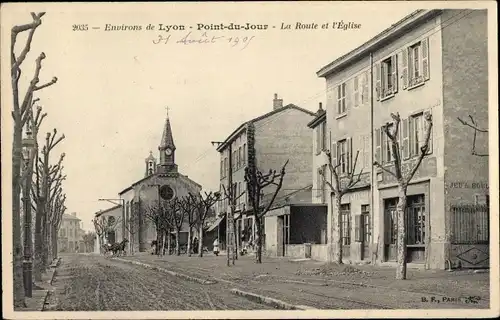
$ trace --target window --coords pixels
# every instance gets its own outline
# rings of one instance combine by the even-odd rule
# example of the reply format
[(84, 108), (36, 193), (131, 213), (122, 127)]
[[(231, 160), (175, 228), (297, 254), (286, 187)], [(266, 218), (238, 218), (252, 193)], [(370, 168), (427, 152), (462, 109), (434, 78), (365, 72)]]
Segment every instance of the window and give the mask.
[(395, 75), (397, 66), (396, 59), (396, 55), (382, 61), (381, 68), (382, 75), (381, 80), (381, 98), (392, 96), (396, 92), (395, 88), (396, 82), (395, 84), (396, 77)]
[(220, 177), (221, 179), (224, 178), (224, 162), (225, 161), (221, 160), (220, 165)]
[(337, 93), (337, 113), (340, 115), (346, 113), (346, 83), (342, 83), (342, 84), (338, 86)]
[(398, 198), (393, 198), (385, 200), (385, 240), (386, 244), (397, 244), (397, 208)]
[(350, 245), (350, 227), (351, 223), (350, 204), (343, 204), (340, 209), (341, 213), (341, 218), (342, 230), (341, 234), (342, 242), (343, 245)]
[(364, 237), (364, 242), (366, 243), (370, 243), (371, 239), (371, 232), (370, 211), (370, 205), (362, 205), (361, 208), (362, 224), (362, 228)]
[(224, 177), (226, 177), (228, 173), (228, 166), (227, 161), (228, 161), (227, 157), (225, 158), (224, 159)]
[(362, 76), (362, 83), (361, 100), (361, 104), (364, 104), (368, 102), (369, 95), (368, 88), (369, 83), (368, 80), (368, 72), (364, 72)]
[(345, 174), (349, 172), (349, 165), (348, 163), (349, 155), (347, 147), (347, 140), (343, 140), (338, 142), (338, 159), (340, 166), (339, 165), (340, 172), (341, 174)]
[(425, 244), (425, 210), (424, 195), (417, 195), (408, 197), (408, 203), (406, 215), (407, 221), (406, 225), (408, 226), (407, 239), (407, 245), (421, 245)]
[[(383, 148), (384, 150), (383, 160), (385, 163), (389, 163), (393, 161), (394, 161), (395, 157), (392, 151), (392, 142), (390, 138), (387, 135), (385, 131), (385, 125), (381, 130), (382, 140), (384, 144)], [(388, 125), (388, 129), (391, 134), (393, 134), (395, 129), (394, 128), (394, 123), (393, 125), (392, 123)], [(399, 129), (396, 136), (396, 141), (399, 143), (400, 136)]]
[(422, 47), (420, 41), (409, 48), (409, 87), (415, 86), (423, 82), (424, 78), (422, 76)]
[(315, 130), (316, 130), (316, 138), (317, 136), (316, 145), (316, 152), (318, 155), (321, 151), (326, 150), (327, 144), (327, 129), (326, 122), (323, 122), (317, 126)]
[(410, 118), (410, 157), (418, 156), (420, 152), (420, 148), (424, 145), (424, 130), (423, 113), (415, 115)]
[(116, 220), (115, 217), (111, 216), (108, 218), (108, 226), (112, 227)]

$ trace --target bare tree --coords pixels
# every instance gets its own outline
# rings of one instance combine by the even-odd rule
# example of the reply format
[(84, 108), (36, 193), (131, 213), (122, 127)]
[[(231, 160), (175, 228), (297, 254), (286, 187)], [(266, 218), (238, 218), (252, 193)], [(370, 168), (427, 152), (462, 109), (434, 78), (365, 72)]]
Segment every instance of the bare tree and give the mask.
[(186, 198), (180, 199), (175, 197), (172, 201), (167, 202), (168, 210), (170, 210), (171, 218), (171, 222), (172, 220), (176, 233), (176, 255), (180, 255), (180, 234), (185, 218), (186, 212), (182, 208), (182, 202), (186, 200)]
[(429, 143), (432, 127), (432, 117), (430, 113), (426, 113), (425, 118), (427, 124), (424, 139), (424, 143), (420, 149), (420, 153), (418, 158), (409, 171), (405, 173), (402, 168), (402, 161), (398, 138), (398, 132), (401, 120), (399, 113), (395, 114), (391, 113), (391, 116), (394, 121), (394, 127), (391, 133), (389, 122), (383, 127), (384, 131), (391, 143), (391, 151), (394, 162), (394, 172), (375, 161), (374, 165), (393, 177), (397, 180), (398, 186), (397, 222), (397, 260), (396, 279), (401, 280), (406, 279), (407, 263), (407, 232), (405, 215), (407, 202), (407, 187), (421, 164), (423, 159), (428, 153)]
[(459, 121), (465, 126), (472, 128), (474, 132), (473, 137), (471, 154), (475, 156), (482, 157), (486, 157), (490, 155), (487, 153), (478, 153), (476, 150), (476, 142), (477, 134), (480, 133), (485, 133), (488, 135), (489, 132), (488, 129), (480, 128), (474, 120), (474, 119), (470, 114), (469, 116), (470, 122), (463, 120), (459, 117), (458, 118)]
[[(351, 155), (347, 154), (345, 159), (336, 162), (336, 159), (332, 159), (332, 155), (330, 151), (325, 152), (328, 159), (327, 168), (333, 180), (328, 182), (326, 169), (321, 172), (323, 180), (330, 189), (330, 197), (333, 208), (332, 211), (329, 238), (327, 243), (331, 245), (328, 251), (328, 261), (342, 264), (343, 255), (342, 248), (342, 232), (341, 205), (342, 197), (347, 193), (360, 181), (363, 170), (362, 169), (356, 177), (355, 174), (359, 152), (358, 150), (352, 167), (350, 169)], [(347, 175), (342, 178), (338, 171), (342, 164), (347, 165)]]
[[(232, 253), (233, 255), (232, 259), (233, 265), (235, 260), (238, 256), (238, 243), (236, 233), (237, 228), (236, 227), (236, 222), (241, 216), (241, 211), (238, 217), (234, 220), (234, 214), (236, 210), (236, 201), (244, 195), (245, 195), (245, 192), (242, 192), (238, 195), (236, 195), (237, 190), (236, 187), (237, 183), (235, 183), (231, 185), (230, 184), (229, 189), (226, 189), (224, 185), (222, 185), (224, 195), (223, 200), (228, 200), (230, 205), (230, 211), (228, 214), (229, 219), (228, 219), (228, 228), (232, 228), (231, 234), (234, 235), (233, 239), (227, 239), (228, 244), (231, 240), (233, 241), (234, 249)], [(228, 251), (228, 266), (229, 264), (229, 249)]]
[(190, 258), (191, 252), (192, 235), (194, 226), (198, 223), (198, 213), (196, 209), (196, 203), (193, 198), (191, 193), (190, 193), (180, 201), (180, 208), (184, 213), (187, 219), (188, 225), (188, 234), (187, 253)]
[[(21, 66), (31, 48), (31, 44), (35, 32), (42, 22), (41, 18), (45, 13), (43, 12), (36, 14), (32, 12), (31, 15), (33, 22), (26, 24), (13, 26), (11, 30), (11, 81), (13, 93), (13, 106), (12, 115), (14, 122), (14, 127), (12, 152), (12, 191), (13, 235), (13, 248), (14, 304), (15, 307), (21, 307), (25, 305), (22, 277), (22, 249), (21, 236), (20, 213), (21, 173), (22, 151), (22, 129), (28, 120), (34, 92), (43, 89), (57, 82), (57, 78), (53, 78), (52, 81), (42, 85), (38, 85), (40, 81), (39, 78), (42, 60), (46, 57), (42, 52), (36, 60), (36, 63), (34, 75), (23, 97), (20, 97), (19, 86), (19, 82), (22, 73)], [(16, 41), (19, 34), (26, 31), (29, 31), (27, 39), (22, 50), (19, 55), (16, 55)]]
[(203, 256), (203, 245), (204, 227), (207, 216), (214, 204), (219, 200), (220, 196), (219, 192), (214, 193), (210, 192), (209, 193), (205, 192), (205, 197), (202, 196), (201, 193), (197, 196), (190, 194), (190, 198), (191, 197), (194, 204), (195, 210), (197, 211), (199, 232), (199, 239), (198, 256), (201, 257)]
[[(256, 263), (262, 263), (262, 220), (264, 216), (271, 208), (278, 193), (281, 188), (285, 174), (285, 170), (288, 160), (287, 160), (278, 174), (275, 170), (271, 170), (265, 175), (253, 166), (245, 168), (245, 179), (247, 186), (248, 196), (251, 204), (256, 226), (256, 238), (255, 240), (257, 248), (256, 257)], [(267, 204), (262, 204), (263, 189), (271, 185), (275, 185), (275, 189), (270, 200)]]
[(93, 247), (94, 247), (97, 234), (93, 232), (88, 231), (90, 232), (86, 232), (83, 236), (83, 240), (85, 247), (85, 252), (91, 252)]
[(54, 231), (53, 248), (53, 253), (55, 254), (55, 258), (57, 258), (58, 254), (58, 242), (57, 242), (60, 226), (62, 219), (62, 215), (65, 213), (66, 209), (65, 203), (66, 199), (66, 195), (64, 194), (59, 193), (56, 197), (54, 209), (53, 224)]

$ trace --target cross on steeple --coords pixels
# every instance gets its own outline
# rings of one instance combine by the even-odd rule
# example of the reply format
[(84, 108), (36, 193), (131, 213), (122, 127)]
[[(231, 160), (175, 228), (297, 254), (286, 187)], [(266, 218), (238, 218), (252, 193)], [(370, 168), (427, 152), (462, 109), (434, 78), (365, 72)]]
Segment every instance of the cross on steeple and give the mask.
[(167, 105), (166, 109), (167, 113), (167, 118), (169, 118), (169, 108)]

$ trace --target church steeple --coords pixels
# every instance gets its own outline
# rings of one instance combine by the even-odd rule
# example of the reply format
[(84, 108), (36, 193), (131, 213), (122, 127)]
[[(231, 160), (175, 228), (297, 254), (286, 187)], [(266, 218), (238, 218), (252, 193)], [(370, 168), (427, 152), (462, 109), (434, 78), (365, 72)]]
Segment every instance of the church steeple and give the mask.
[(167, 111), (167, 116), (160, 144), (158, 148), (160, 153), (160, 166), (162, 172), (168, 172), (177, 171), (177, 166), (175, 163), (175, 150), (176, 148), (174, 143), (170, 121), (168, 113), (168, 108)]

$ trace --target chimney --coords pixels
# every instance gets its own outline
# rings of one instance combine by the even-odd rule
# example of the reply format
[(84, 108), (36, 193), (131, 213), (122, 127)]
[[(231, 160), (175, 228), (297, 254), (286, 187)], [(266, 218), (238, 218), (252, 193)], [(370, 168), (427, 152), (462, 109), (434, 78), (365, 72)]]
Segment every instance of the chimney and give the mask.
[(322, 107), (322, 102), (319, 102), (319, 108), (316, 113), (317, 115), (321, 115), (324, 111), (324, 109)]
[(283, 107), (283, 99), (278, 99), (278, 95), (276, 92), (274, 95), (273, 106), (273, 110), (275, 110)]

